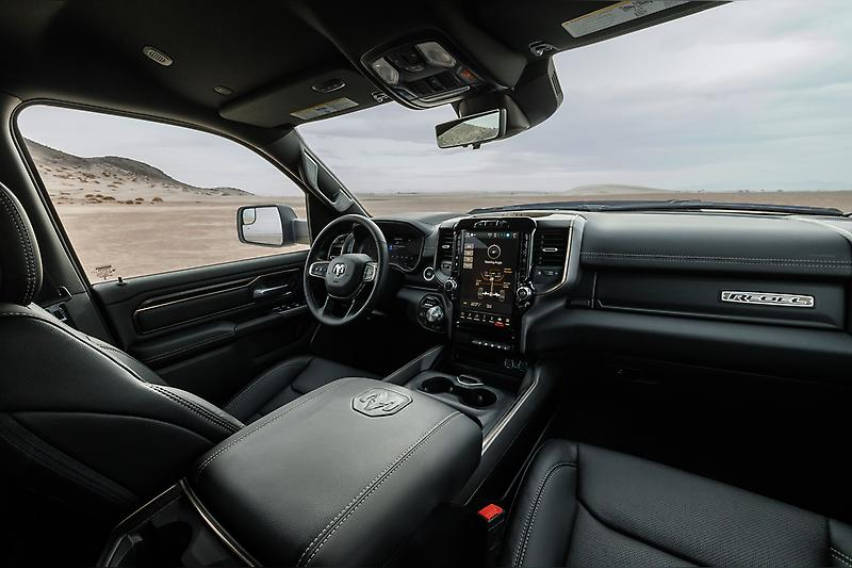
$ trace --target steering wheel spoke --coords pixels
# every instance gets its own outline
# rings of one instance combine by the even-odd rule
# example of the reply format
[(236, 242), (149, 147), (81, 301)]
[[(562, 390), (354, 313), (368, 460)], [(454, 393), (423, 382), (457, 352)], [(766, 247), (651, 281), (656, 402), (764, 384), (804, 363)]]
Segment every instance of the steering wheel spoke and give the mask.
[(321, 279), (325, 279), (329, 264), (329, 261), (315, 261), (310, 264), (308, 271), (308, 275), (312, 277)]
[(351, 316), (355, 310), (358, 303), (358, 293), (356, 295), (349, 299), (349, 305), (344, 316), (345, 318)]
[[(349, 298), (337, 298), (327, 295), (320, 309), (322, 315), (329, 318), (345, 318), (350, 316), (356, 309), (358, 305), (358, 296), (361, 290), (359, 289), (358, 293)], [(342, 316), (340, 314), (341, 310), (344, 312)]]
[(376, 261), (372, 261), (365, 264), (363, 275), (363, 282), (367, 283), (371, 283), (375, 281), (378, 274), (378, 264)]

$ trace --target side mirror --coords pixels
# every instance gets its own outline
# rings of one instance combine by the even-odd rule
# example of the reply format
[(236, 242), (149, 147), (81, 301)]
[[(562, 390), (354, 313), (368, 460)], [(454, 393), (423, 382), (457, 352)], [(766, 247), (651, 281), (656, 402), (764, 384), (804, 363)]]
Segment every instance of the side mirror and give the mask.
[(241, 206), (237, 213), (237, 229), (240, 242), (264, 246), (272, 246), (279, 247), (297, 243), (309, 244), (308, 226), (306, 221), (298, 218), (293, 208), (285, 205)]
[(463, 118), (437, 125), (436, 130), (437, 143), (439, 148), (448, 148), (472, 145), (475, 150), (480, 144), (504, 137), (506, 130), (506, 109), (497, 109), (467, 116)]

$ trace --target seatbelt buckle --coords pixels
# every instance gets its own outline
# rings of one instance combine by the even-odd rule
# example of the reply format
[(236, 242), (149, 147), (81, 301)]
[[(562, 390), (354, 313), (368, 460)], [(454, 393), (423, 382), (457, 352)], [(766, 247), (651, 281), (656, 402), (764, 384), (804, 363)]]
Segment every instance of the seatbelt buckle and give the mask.
[(493, 561), (488, 564), (493, 565), (494, 556), (500, 545), (505, 526), (506, 515), (504, 509), (498, 505), (492, 503), (483, 507), (477, 511), (477, 515), (485, 525), (487, 530), (487, 547), (489, 559)]
[(504, 521), (505, 512), (501, 506), (492, 503), (481, 508), (477, 513), (486, 522), (489, 531)]

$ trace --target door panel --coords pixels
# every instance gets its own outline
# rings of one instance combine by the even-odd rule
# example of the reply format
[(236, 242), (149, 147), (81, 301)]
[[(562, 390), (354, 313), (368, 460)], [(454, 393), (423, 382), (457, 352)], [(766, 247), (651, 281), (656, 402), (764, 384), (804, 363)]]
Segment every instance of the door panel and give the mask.
[(195, 393), (217, 404), (222, 404), (265, 368), (282, 359), (305, 350), (314, 325), (303, 300), (302, 273), (306, 250), (286, 254), (163, 274), (95, 284), (92, 289), (114, 331), (120, 346), (158, 372), (168, 383)]
[(261, 305), (286, 303), (297, 300), (297, 292), (301, 286), (301, 270), (298, 266), (284, 270), (265, 273), (251, 277), (241, 278), (210, 286), (203, 286), (175, 293), (169, 293), (144, 300), (133, 313), (133, 318), (137, 332), (143, 334), (170, 329), (184, 327), (207, 321), (215, 321), (230, 313), (237, 312)]

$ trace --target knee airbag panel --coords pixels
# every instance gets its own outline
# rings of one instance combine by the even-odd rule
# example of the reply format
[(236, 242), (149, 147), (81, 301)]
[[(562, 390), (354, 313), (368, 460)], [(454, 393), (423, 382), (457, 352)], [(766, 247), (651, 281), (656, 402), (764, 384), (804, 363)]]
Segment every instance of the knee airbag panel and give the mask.
[(216, 520), (261, 564), (297, 566), (326, 565), (377, 565), (385, 561), (403, 539), (411, 535), (436, 505), (454, 496), (478, 464), (481, 450), (481, 429), (471, 419), (431, 397), (377, 380), (343, 378), (304, 396), (245, 428), (209, 452), (197, 465), (192, 483), (199, 497)]

